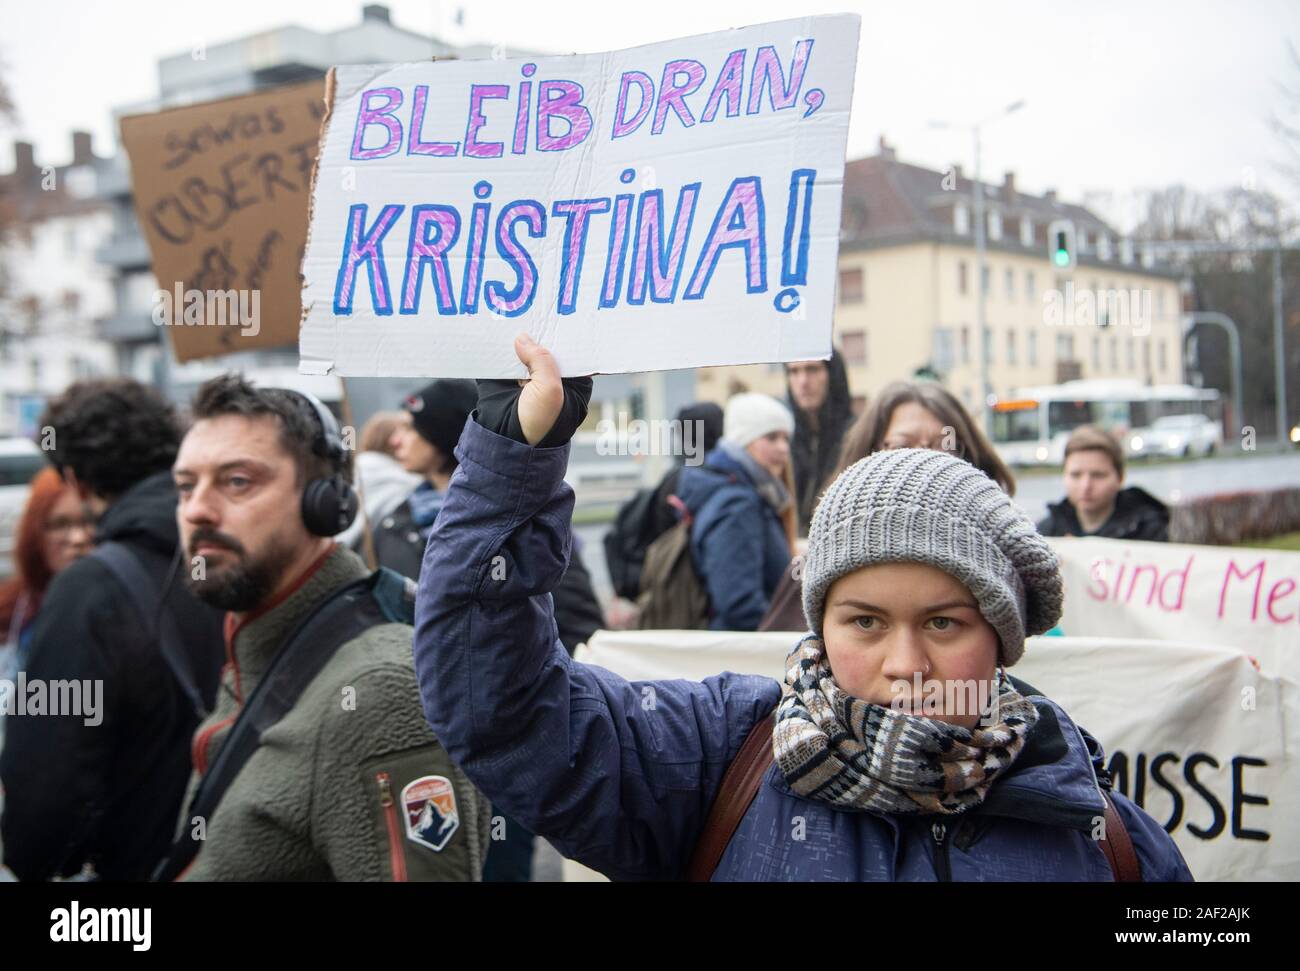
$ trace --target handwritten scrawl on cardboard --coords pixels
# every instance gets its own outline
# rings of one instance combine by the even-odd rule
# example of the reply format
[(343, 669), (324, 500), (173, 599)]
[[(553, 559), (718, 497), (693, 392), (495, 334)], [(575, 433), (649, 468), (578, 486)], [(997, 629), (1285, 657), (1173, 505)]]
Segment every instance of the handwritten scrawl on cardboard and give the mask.
[(151, 266), (158, 284), (153, 303), (154, 324), (165, 328), (180, 362), (259, 348), (292, 346), (297, 337), (302, 293), (300, 270), (306, 239), (312, 174), (324, 111), (325, 82), (319, 80), (121, 119), (122, 141), (130, 160), (134, 207), (149, 248)]
[(512, 350), (513, 335), (524, 329), (553, 351), (566, 375), (824, 358), (830, 349), (844, 160), (860, 18), (838, 15), (801, 18), (602, 54), (524, 59), (335, 67), (328, 82), (329, 113), (317, 165), (310, 233), (303, 269), (302, 371), (351, 375), (514, 377), (524, 374)]

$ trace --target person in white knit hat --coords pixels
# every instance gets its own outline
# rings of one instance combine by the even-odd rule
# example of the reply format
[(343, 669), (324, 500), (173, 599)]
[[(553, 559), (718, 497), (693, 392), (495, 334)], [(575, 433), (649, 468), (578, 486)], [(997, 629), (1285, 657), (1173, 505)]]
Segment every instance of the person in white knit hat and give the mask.
[(790, 453), (790, 436), (795, 428), (792, 414), (781, 402), (764, 394), (744, 393), (733, 396), (725, 405), (723, 437), (701, 466), (683, 468), (677, 495), (691, 519), (691, 556), (709, 597), (709, 628), (721, 630), (755, 630), (789, 561), (797, 527)]

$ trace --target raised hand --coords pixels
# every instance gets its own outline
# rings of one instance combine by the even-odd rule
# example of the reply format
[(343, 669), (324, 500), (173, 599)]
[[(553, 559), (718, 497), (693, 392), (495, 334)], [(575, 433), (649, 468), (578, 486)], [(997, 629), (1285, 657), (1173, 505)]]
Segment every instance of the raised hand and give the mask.
[(552, 354), (524, 333), (515, 338), (514, 346), (519, 359), (528, 369), (529, 377), (527, 381), (480, 380), (477, 421), (486, 428), (529, 445), (544, 447), (560, 447), (568, 441), (585, 419), (594, 383), (590, 377), (561, 379), (558, 366)]

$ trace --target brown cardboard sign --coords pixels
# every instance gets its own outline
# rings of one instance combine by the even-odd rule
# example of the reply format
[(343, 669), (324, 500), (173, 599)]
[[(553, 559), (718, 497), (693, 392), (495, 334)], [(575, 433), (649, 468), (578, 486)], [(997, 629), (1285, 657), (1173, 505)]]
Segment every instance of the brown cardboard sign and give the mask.
[(293, 345), (297, 341), (301, 311), (301, 263), (307, 235), (312, 176), (325, 109), (324, 78), (242, 96), (121, 119), (122, 141), (130, 159), (135, 210), (149, 247), (160, 290), (155, 294), (154, 323), (168, 328), (177, 360), (182, 362), (250, 349)]

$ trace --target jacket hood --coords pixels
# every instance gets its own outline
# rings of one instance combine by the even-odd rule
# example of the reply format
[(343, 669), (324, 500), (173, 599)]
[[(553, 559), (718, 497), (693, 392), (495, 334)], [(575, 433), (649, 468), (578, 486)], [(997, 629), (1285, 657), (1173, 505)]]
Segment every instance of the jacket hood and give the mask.
[(177, 511), (177, 497), (171, 473), (167, 471), (160, 471), (139, 481), (120, 496), (104, 513), (97, 528), (96, 542), (112, 540), (136, 543), (170, 556), (178, 545), (179, 537), (176, 519)]
[[(847, 425), (852, 417), (852, 403), (845, 364), (838, 349), (833, 348), (830, 359), (825, 362), (829, 375), (828, 393), (818, 412), (819, 427), (823, 429), (833, 429), (841, 425)], [(796, 437), (809, 426), (808, 418), (794, 401), (787, 375), (786, 386), (787, 404), (795, 417), (796, 429)]]
[(708, 499), (719, 489), (739, 484), (749, 489), (755, 489), (755, 485), (747, 470), (721, 448), (716, 448), (707, 455), (702, 466), (686, 466), (682, 468), (676, 494), (694, 514), (698, 513)]
[(818, 411), (815, 429), (807, 414), (795, 405), (787, 375), (787, 400), (795, 419), (795, 430), (791, 440), (791, 461), (797, 492), (798, 517), (801, 531), (807, 531), (819, 491), (826, 485), (838, 466), (843, 439), (854, 418), (846, 371), (842, 356), (835, 349), (826, 365), (830, 376), (827, 397)]

